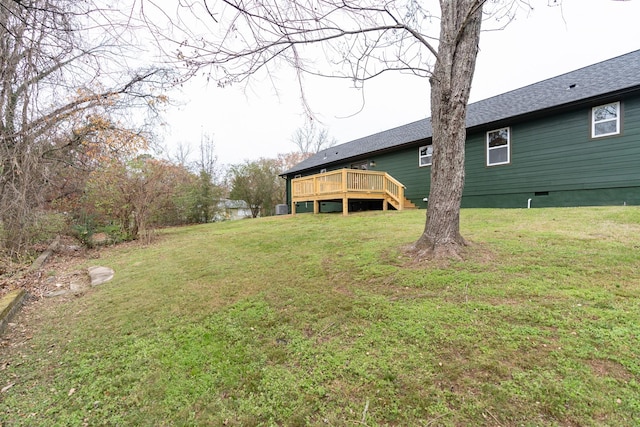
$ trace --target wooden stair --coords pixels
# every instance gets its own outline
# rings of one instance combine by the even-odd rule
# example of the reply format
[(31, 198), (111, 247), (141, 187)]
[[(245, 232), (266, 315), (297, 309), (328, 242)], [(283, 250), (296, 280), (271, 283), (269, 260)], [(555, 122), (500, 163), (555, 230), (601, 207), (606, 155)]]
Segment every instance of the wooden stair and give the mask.
[[(409, 210), (417, 209), (417, 206), (407, 198), (404, 198), (404, 208), (402, 209)], [(399, 204), (393, 198), (389, 197), (385, 200), (398, 211), (399, 209)]]
[(412, 209), (417, 209), (417, 206), (412, 202), (409, 199), (405, 198), (404, 199), (404, 209), (409, 209), (414, 210)]

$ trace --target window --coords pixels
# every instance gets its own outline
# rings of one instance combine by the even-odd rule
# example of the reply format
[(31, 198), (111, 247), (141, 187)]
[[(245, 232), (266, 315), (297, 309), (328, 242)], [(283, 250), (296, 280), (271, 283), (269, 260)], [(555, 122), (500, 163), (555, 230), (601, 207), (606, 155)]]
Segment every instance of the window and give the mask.
[(427, 145), (429, 146), (424, 146), (419, 148), (419, 167), (428, 166), (432, 164), (432, 158), (433, 150), (432, 145)]
[(487, 166), (492, 166), (506, 164), (510, 163), (510, 127), (500, 129), (487, 132)]
[(366, 170), (368, 169), (369, 161), (361, 161), (363, 162), (352, 163), (351, 165), (351, 169), (355, 169)]
[(594, 138), (619, 134), (620, 132), (620, 102), (613, 103), (594, 107), (592, 110), (592, 137)]

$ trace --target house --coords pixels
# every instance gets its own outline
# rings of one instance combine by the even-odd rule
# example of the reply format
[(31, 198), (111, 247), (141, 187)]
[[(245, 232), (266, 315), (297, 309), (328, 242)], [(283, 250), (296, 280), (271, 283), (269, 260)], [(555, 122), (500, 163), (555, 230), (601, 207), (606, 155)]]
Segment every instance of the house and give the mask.
[[(461, 207), (535, 207), (640, 204), (640, 50), (633, 52), (490, 98), (469, 104), (467, 114), (466, 177)], [(432, 124), (427, 118), (323, 150), (281, 174), (287, 181), (287, 199), (292, 212), (323, 212), (368, 209), (405, 208), (404, 200), (426, 209), (430, 182)], [(389, 197), (386, 181), (379, 185), (370, 180), (375, 176), (390, 177), (403, 188), (402, 197)]]
[(219, 221), (243, 219), (252, 217), (251, 209), (245, 201), (239, 200), (222, 199), (217, 202), (217, 212), (213, 221)]

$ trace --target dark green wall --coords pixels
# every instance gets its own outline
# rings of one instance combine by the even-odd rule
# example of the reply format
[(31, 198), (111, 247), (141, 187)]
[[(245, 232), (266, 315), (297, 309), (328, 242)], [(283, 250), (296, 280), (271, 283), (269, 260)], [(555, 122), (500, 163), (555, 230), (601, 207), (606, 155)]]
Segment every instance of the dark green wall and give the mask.
[[(530, 198), (532, 207), (640, 204), (640, 97), (626, 99), (613, 99), (543, 118), (521, 122), (506, 123), (468, 134), (466, 147), (466, 179), (462, 207), (526, 207)], [(428, 206), (422, 199), (428, 196), (430, 181), (430, 167), (418, 167), (418, 148), (427, 142), (422, 142), (396, 151), (371, 156), (366, 159), (376, 163), (371, 170), (386, 171), (406, 186), (406, 197), (421, 208)], [(622, 109), (621, 135), (594, 139), (590, 137), (590, 124), (591, 107), (620, 100)], [(490, 167), (486, 167), (486, 131), (508, 126), (511, 130), (511, 164)], [(350, 166), (351, 161), (328, 168), (331, 170)]]
[(485, 166), (485, 132), (470, 135), (467, 142), (465, 190), (463, 194), (463, 207), (526, 207), (528, 198), (532, 198), (532, 206), (564, 206), (626, 204), (640, 204), (640, 190), (640, 99), (622, 101), (622, 133), (616, 136), (594, 139), (590, 137), (590, 106), (544, 119), (511, 124), (511, 164), (489, 167)]
[(380, 156), (371, 157), (377, 165), (372, 170), (384, 171), (388, 173), (400, 182), (405, 185), (405, 197), (421, 208), (426, 208), (426, 203), (422, 200), (428, 196), (430, 183), (430, 174), (431, 170), (430, 166), (422, 167), (418, 167), (419, 149), (420, 146), (430, 143), (425, 141), (424, 144), (420, 144)]

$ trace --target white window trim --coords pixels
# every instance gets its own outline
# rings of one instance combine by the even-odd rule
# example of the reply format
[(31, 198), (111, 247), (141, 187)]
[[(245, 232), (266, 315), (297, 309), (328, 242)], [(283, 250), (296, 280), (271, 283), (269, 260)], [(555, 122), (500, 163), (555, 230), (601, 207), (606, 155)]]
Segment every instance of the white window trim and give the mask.
[[(432, 165), (433, 155), (433, 149), (431, 155), (432, 156), (423, 156), (420, 154), (422, 150), (430, 146), (432, 146), (432, 144), (430, 144), (428, 145), (419, 147), (418, 154), (418, 163), (419, 167), (425, 167), (430, 166)], [(431, 157), (431, 161), (429, 163), (425, 164), (422, 163), (422, 158), (425, 157)]]
[[(497, 129), (486, 132), (486, 166), (489, 167), (510, 164), (511, 160), (510, 156), (511, 154), (511, 131), (510, 127), (505, 127)], [(507, 142), (506, 146), (507, 152), (507, 156), (506, 161), (494, 163), (490, 163), (490, 155), (489, 155), (492, 150), (502, 149), (504, 146), (489, 148), (489, 134), (507, 129)]]
[[(606, 104), (599, 105), (592, 108), (591, 113), (591, 134), (592, 138), (598, 138), (620, 134), (620, 126), (621, 106), (619, 101)], [(611, 119), (607, 119), (598, 121), (595, 120), (595, 111), (600, 108), (605, 107), (610, 105), (616, 105), (616, 109), (617, 113), (615, 118)], [(616, 131), (612, 132), (596, 135), (596, 124), (610, 122), (615, 120), (616, 124)]]

